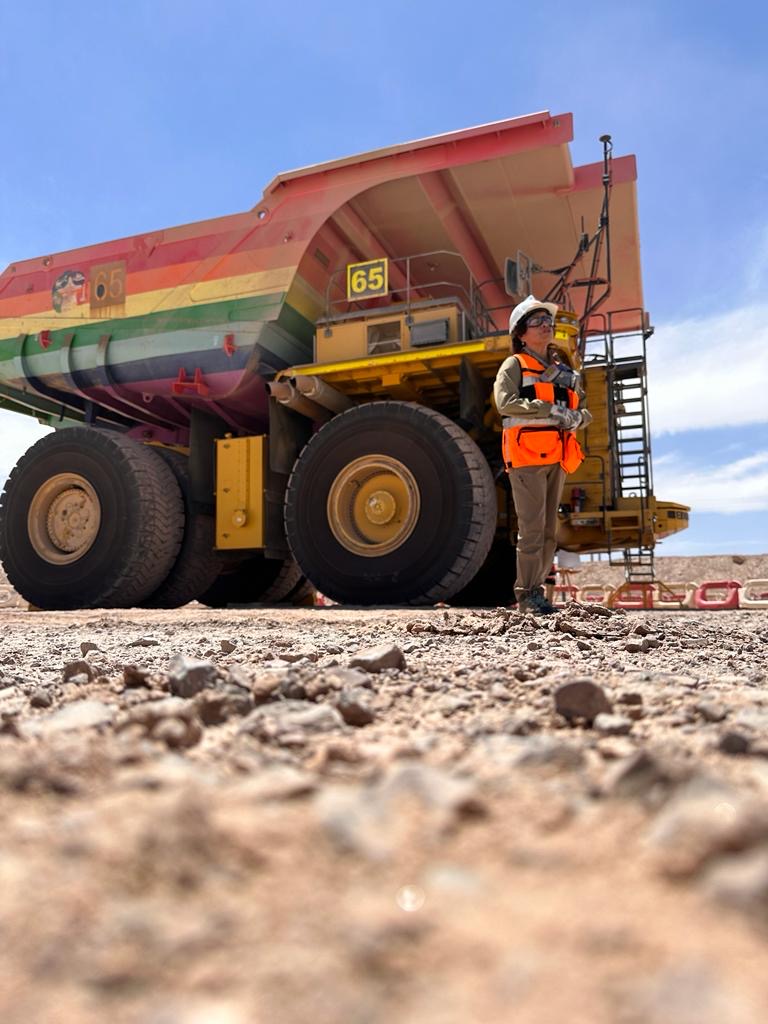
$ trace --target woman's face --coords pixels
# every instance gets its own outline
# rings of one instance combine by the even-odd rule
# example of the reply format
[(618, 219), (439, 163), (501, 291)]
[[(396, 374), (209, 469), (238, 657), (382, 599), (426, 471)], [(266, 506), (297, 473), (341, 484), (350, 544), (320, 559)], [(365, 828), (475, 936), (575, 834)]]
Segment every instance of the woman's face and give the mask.
[(553, 330), (553, 319), (546, 310), (538, 310), (528, 315), (526, 323), (526, 328), (520, 339), (527, 348), (539, 355), (546, 356), (548, 346), (552, 343), (554, 335)]

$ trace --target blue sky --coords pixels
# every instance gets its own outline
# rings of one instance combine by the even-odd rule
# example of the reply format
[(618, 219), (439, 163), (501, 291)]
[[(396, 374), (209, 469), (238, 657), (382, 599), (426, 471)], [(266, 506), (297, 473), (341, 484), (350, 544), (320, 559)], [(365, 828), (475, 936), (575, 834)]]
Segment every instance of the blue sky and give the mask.
[[(658, 330), (650, 343), (651, 401), (657, 495), (693, 504), (692, 527), (660, 548), (661, 554), (768, 550), (768, 360), (768, 63), (765, 56), (768, 16), (764, 5), (740, 2), (648, 2), (625, 8), (613, 3), (475, 3), (470, 6), (423, 2), (258, 5), (244, 0), (129, 0), (73, 5), (35, 1), (0, 5), (0, 263), (250, 208), (276, 172), (360, 151), (543, 109), (575, 113), (574, 161), (599, 160), (598, 135), (611, 132), (617, 153), (637, 154), (646, 305)], [(0, 477), (37, 434), (35, 423), (0, 413)]]

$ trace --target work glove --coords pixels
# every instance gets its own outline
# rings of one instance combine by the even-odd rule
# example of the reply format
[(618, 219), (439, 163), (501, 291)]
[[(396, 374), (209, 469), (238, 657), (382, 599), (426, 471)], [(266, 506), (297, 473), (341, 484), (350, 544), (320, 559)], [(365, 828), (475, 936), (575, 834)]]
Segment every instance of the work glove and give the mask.
[(556, 425), (565, 429), (572, 429), (567, 425), (569, 421), (571, 412), (572, 411), (562, 406), (553, 403), (549, 415), (550, 419), (554, 421)]
[(561, 363), (553, 363), (544, 371), (539, 379), (542, 382), (563, 386), (575, 390), (579, 387), (580, 374)]
[(591, 422), (592, 417), (587, 410), (570, 409), (557, 405), (553, 405), (550, 415), (562, 429), (569, 430), (577, 430)]

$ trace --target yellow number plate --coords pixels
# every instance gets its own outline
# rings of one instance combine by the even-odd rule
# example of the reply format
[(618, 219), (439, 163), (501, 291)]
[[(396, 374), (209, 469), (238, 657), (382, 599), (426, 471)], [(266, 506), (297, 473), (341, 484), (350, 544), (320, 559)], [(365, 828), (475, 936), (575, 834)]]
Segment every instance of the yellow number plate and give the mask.
[(126, 265), (124, 260), (92, 267), (90, 274), (89, 292), (90, 296), (90, 304), (92, 310), (125, 304), (126, 295)]
[(388, 261), (386, 257), (361, 263), (347, 265), (347, 299), (351, 301), (359, 299), (381, 296), (388, 294)]

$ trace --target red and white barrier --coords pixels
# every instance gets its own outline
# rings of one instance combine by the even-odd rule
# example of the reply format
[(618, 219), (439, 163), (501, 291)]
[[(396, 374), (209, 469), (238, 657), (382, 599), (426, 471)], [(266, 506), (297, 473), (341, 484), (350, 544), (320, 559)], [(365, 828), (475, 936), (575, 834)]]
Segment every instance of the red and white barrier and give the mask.
[(578, 588), (577, 598), (580, 602), (607, 605), (614, 592), (614, 588), (606, 584), (594, 584), (586, 583)]
[(749, 579), (743, 585), (739, 597), (739, 606), (743, 608), (768, 609), (768, 579)]
[(706, 610), (751, 609), (768, 609), (768, 579), (754, 579), (742, 584), (736, 580), (705, 581), (700, 584), (691, 581), (623, 583), (616, 589), (607, 584), (585, 583), (577, 588), (569, 584), (561, 584), (554, 588), (553, 604), (561, 608), (573, 599), (585, 604), (601, 604), (608, 607), (629, 610), (674, 610), (693, 609)]
[(739, 607), (739, 593), (741, 585), (738, 581), (729, 580), (725, 581), (707, 581), (699, 584), (694, 593), (694, 607), (703, 610), (718, 610), (735, 609)]
[(578, 600), (579, 590), (576, 586), (568, 584), (558, 584), (552, 587), (553, 593), (552, 604), (557, 607), (561, 607), (572, 601)]
[(610, 599), (609, 606), (615, 608), (620, 608), (628, 610), (649, 610), (653, 608), (656, 584), (651, 582), (631, 583), (627, 582), (619, 586)]
[(669, 582), (657, 581), (653, 604), (653, 609), (664, 610), (671, 610), (692, 609), (694, 597), (697, 586), (696, 582)]

